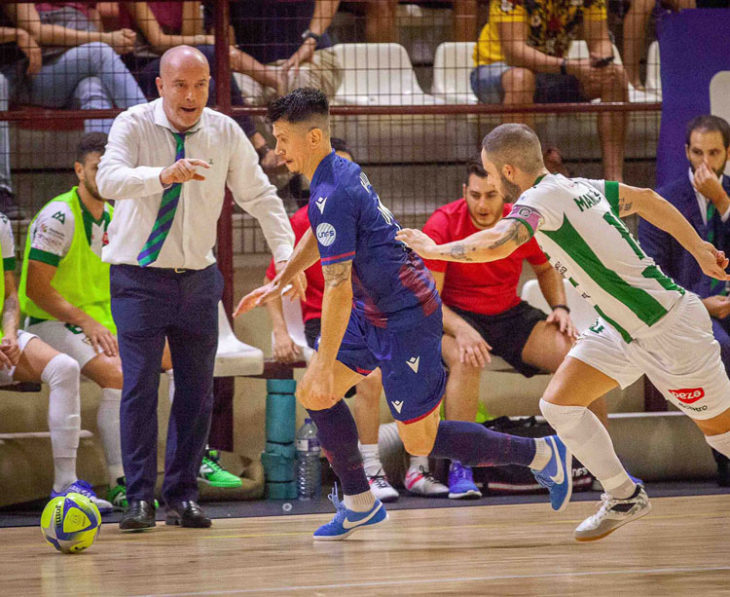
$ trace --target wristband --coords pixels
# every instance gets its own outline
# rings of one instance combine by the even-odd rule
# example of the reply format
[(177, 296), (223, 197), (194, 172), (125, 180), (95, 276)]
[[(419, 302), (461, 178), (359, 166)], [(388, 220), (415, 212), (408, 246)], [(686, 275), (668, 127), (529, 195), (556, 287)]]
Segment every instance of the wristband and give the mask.
[(562, 309), (566, 311), (569, 315), (570, 311), (570, 308), (566, 305), (562, 304), (558, 304), (551, 307), (553, 311), (558, 309)]

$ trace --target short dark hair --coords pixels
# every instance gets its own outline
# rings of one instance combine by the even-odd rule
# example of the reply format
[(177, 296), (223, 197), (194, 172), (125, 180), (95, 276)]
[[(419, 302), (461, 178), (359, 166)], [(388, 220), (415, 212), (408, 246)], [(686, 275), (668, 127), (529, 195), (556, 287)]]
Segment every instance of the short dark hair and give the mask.
[(500, 171), (505, 164), (509, 164), (528, 174), (538, 173), (544, 166), (540, 142), (535, 132), (528, 125), (515, 123), (507, 123), (498, 126), (485, 136), (482, 143), (482, 149)]
[(275, 99), (268, 105), (267, 119), (272, 123), (282, 119), (293, 124), (309, 120), (313, 117), (328, 119), (329, 113), (329, 103), (327, 97), (321, 90), (310, 87), (296, 89), (285, 96)]
[(723, 139), (723, 144), (726, 149), (730, 146), (730, 126), (727, 121), (722, 118), (712, 115), (702, 115), (694, 118), (688, 123), (686, 131), (686, 145), (689, 146), (692, 133), (699, 130), (706, 132), (720, 132)]
[(76, 150), (76, 161), (80, 163), (84, 162), (87, 155), (93, 153), (97, 153), (104, 154), (107, 141), (107, 134), (102, 132), (90, 132), (83, 135), (80, 140)]
[(331, 137), (330, 140), (331, 147), (337, 152), (341, 152), (348, 153), (352, 157), (354, 162), (354, 154), (348, 146), (346, 141), (340, 138), (335, 137)]
[(488, 175), (483, 166), (481, 160), (481, 156), (473, 156), (467, 164), (466, 169), (466, 174), (464, 182), (466, 184), (468, 184), (471, 175), (475, 175), (480, 178), (486, 178)]

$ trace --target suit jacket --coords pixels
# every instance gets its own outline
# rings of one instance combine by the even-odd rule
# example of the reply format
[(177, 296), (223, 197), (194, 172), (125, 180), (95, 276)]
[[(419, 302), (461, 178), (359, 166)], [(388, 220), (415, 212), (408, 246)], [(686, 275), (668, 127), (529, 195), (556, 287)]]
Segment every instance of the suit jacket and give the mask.
[[(655, 260), (662, 270), (682, 286), (703, 298), (720, 293), (724, 287), (718, 284), (711, 290), (712, 279), (704, 275), (694, 259), (672, 236), (640, 218), (639, 229), (639, 239), (642, 249)], [(708, 225), (704, 225), (694, 190), (686, 174), (682, 177), (658, 189), (657, 192), (676, 207), (684, 216), (703, 239), (707, 241), (711, 226), (715, 233), (713, 242), (717, 248), (730, 254), (730, 219), (723, 224), (720, 216), (716, 211)], [(723, 187), (730, 196), (730, 177), (723, 177)]]

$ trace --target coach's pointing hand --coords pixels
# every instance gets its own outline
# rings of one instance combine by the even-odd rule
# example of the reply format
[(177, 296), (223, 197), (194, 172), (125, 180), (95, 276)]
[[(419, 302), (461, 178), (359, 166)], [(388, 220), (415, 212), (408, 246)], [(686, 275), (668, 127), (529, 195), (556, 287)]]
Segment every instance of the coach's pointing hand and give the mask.
[(205, 177), (196, 172), (196, 167), (201, 167), (207, 169), (211, 167), (205, 160), (184, 158), (177, 161), (173, 164), (163, 169), (160, 174), (160, 182), (165, 186), (175, 183), (181, 183), (193, 180), (204, 181)]

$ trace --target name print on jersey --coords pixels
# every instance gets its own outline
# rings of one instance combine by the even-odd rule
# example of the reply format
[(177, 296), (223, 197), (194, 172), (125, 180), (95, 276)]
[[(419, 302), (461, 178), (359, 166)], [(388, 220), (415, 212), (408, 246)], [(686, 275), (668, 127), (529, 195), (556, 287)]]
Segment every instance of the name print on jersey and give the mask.
[(587, 193), (576, 198), (573, 199), (580, 210), (582, 212), (591, 208), (599, 203), (602, 197), (595, 191), (590, 188)]

